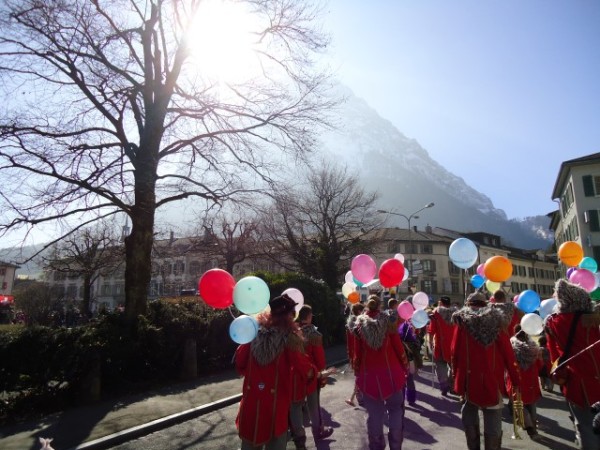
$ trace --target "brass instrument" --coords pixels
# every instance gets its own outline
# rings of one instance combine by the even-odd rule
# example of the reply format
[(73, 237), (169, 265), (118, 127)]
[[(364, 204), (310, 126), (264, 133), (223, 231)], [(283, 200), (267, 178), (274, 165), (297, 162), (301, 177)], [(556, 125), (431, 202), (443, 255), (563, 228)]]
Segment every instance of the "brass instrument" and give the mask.
[(520, 390), (517, 389), (513, 391), (512, 399), (513, 413), (513, 434), (511, 438), (520, 440), (522, 439), (518, 432), (518, 427), (525, 428), (524, 407), (521, 395)]

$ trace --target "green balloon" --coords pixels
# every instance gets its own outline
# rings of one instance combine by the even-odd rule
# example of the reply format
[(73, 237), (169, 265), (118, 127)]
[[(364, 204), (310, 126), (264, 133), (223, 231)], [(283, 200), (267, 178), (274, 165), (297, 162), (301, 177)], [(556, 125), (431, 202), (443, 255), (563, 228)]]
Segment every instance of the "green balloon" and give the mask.
[(597, 289), (593, 291), (590, 293), (590, 297), (595, 301), (600, 301), (600, 288), (597, 288)]

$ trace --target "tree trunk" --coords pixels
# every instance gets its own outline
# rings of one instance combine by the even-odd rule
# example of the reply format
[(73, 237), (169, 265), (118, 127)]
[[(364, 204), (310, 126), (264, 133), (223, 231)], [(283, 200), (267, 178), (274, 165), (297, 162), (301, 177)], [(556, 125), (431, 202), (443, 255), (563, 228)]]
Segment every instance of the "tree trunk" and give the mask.
[(86, 319), (90, 318), (92, 314), (90, 308), (91, 292), (91, 288), (92, 280), (90, 275), (86, 274), (85, 273), (83, 283), (83, 291), (82, 308), (82, 313)]

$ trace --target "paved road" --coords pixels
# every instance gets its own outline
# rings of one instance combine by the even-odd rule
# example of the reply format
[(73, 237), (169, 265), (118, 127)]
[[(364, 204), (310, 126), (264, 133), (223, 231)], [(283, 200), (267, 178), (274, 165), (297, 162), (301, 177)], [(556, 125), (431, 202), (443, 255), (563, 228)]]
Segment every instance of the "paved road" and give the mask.
[[(442, 398), (436, 389), (431, 388), (431, 372), (421, 371), (417, 379), (418, 400), (416, 408), (406, 407), (404, 449), (436, 449), (463, 450), (466, 446), (459, 413), (460, 405), (455, 397)], [(180, 449), (193, 450), (238, 449), (240, 444), (234, 423), (238, 405), (234, 405), (112, 448), (122, 450), (145, 450)], [(336, 379), (322, 391), (321, 396), (325, 422), (334, 427), (335, 431), (331, 437), (315, 446), (310, 440), (310, 428), (307, 428), (309, 449), (328, 450), (362, 450), (367, 448), (365, 425), (365, 412), (363, 408), (347, 406), (344, 401), (351, 394), (354, 380), (351, 371), (346, 370), (337, 375)], [(504, 436), (502, 448), (535, 450), (549, 448), (558, 450), (575, 449), (574, 436), (563, 398), (556, 394), (546, 394), (538, 406), (540, 433), (544, 440), (540, 443), (532, 442), (524, 431), (519, 432), (523, 440), (511, 440), (513, 428), (505, 408), (503, 425)], [(289, 442), (288, 449), (293, 449), (293, 443)]]

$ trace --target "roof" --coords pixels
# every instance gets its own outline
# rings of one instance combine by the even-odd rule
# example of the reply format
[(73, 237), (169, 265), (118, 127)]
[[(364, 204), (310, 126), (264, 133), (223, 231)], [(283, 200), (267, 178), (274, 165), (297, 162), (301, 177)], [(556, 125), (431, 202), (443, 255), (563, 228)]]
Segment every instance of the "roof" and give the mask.
[(600, 163), (600, 153), (595, 153), (589, 155), (565, 161), (561, 165), (559, 171), (558, 176), (555, 183), (551, 199), (555, 199), (560, 197), (562, 191), (571, 167), (584, 166), (593, 163)]
[(15, 268), (17, 269), (21, 267), (15, 264), (2, 261), (0, 261), (0, 267), (10, 267)]

